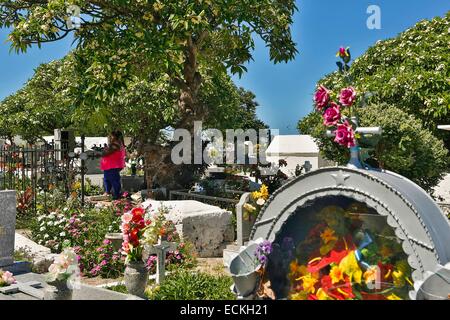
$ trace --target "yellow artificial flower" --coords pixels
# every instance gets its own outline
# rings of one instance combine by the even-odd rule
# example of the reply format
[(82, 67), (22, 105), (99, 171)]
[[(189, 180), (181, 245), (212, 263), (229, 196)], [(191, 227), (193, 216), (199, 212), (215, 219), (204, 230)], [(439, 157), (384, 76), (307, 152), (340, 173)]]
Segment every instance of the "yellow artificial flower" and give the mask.
[(308, 293), (314, 293), (315, 291), (315, 284), (319, 281), (310, 274), (300, 278), (302, 281), (303, 290)]
[(290, 300), (306, 300), (308, 295), (308, 293), (304, 291), (301, 291), (290, 295)]
[(260, 189), (260, 193), (262, 198), (266, 200), (270, 197), (269, 196), (268, 187), (264, 184), (263, 184)]
[(254, 206), (248, 203), (247, 203), (245, 204), (244, 205), (244, 209), (248, 212), (250, 213), (255, 211), (257, 209)]
[(335, 300), (329, 296), (322, 288), (319, 288), (316, 295), (319, 301), (320, 300)]
[(392, 272), (392, 276), (394, 283), (395, 287), (399, 288), (404, 286), (405, 284), (404, 274), (401, 270), (397, 270)]
[(332, 241), (337, 241), (337, 237), (335, 235), (335, 231), (330, 228), (326, 228), (321, 234), (320, 236), (324, 242), (326, 244)]
[(340, 267), (338, 266), (333, 266), (330, 271), (329, 276), (331, 277), (332, 283), (333, 284), (337, 283), (344, 280), (344, 274)]
[(354, 251), (351, 251), (347, 256), (343, 258), (339, 264), (339, 266), (343, 272), (349, 276), (350, 280), (351, 283), (353, 278), (356, 283), (361, 284), (362, 272), (362, 271), (359, 266)]
[(393, 293), (386, 298), (389, 300), (404, 300), (402, 299)]

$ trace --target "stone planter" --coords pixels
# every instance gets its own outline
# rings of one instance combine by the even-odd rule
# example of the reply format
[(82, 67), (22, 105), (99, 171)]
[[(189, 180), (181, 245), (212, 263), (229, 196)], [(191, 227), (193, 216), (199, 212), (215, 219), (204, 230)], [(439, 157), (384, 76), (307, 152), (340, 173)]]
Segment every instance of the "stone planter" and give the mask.
[(123, 234), (121, 233), (107, 233), (104, 238), (110, 241), (111, 241), (113, 247), (116, 252), (117, 252), (121, 249), (123, 241)]
[(61, 281), (62, 280), (57, 280), (52, 282), (48, 282), (49, 286), (51, 287), (47, 288), (45, 293), (44, 300), (72, 300), (73, 293), (73, 289), (68, 287), (68, 282), (67, 280)]
[(126, 267), (124, 274), (125, 285), (128, 291), (128, 293), (139, 297), (144, 298), (145, 297), (144, 293), (148, 280), (148, 271), (145, 266), (145, 263), (141, 261), (137, 262), (129, 262)]

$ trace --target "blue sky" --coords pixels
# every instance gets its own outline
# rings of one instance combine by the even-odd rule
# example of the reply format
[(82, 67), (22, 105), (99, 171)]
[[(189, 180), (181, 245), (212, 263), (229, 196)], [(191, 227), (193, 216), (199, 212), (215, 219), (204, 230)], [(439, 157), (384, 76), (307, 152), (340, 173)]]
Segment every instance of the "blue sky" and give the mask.
[[(248, 66), (249, 71), (241, 79), (234, 77), (237, 84), (254, 92), (261, 106), (257, 114), (274, 129), (279, 129), (282, 134), (295, 134), (297, 121), (312, 110), (312, 96), (315, 89), (316, 82), (326, 74), (335, 70), (336, 52), (339, 46), (350, 46), (353, 56), (357, 57), (378, 40), (391, 38), (423, 19), (430, 19), (436, 16), (443, 16), (450, 8), (449, 2), (444, 0), (300, 0), (297, 3), (299, 10), (295, 15), (295, 21), (292, 28), (293, 36), (298, 46), (299, 53), (294, 61), (284, 64), (273, 65), (269, 60), (268, 51), (262, 42), (257, 41), (257, 47), (254, 53), (254, 60)], [(63, 57), (71, 49), (71, 39), (43, 45), (42, 49), (34, 48), (23, 54), (18, 55), (13, 52), (9, 53), (9, 44), (5, 42), (7, 35), (7, 30), (0, 30), (0, 100), (21, 87), (26, 80), (32, 76), (34, 70), (39, 64)], [(369, 30), (365, 24), (369, 16), (366, 12), (369, 5), (378, 5), (381, 10), (381, 30)]]

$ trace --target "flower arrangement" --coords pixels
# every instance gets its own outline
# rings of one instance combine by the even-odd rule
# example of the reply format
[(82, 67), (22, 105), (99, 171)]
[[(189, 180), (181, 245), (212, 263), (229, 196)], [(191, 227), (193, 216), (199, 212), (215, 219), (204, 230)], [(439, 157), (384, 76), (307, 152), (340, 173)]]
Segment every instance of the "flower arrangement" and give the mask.
[(171, 221), (166, 219), (165, 216), (168, 212), (168, 208), (162, 206), (157, 210), (149, 210), (147, 217), (148, 222), (143, 232), (141, 243), (144, 245), (149, 246), (157, 244), (159, 238), (171, 242), (175, 242), (180, 241), (179, 235), (176, 229), (175, 224)]
[(62, 253), (58, 255), (55, 259), (54, 264), (50, 265), (47, 276), (47, 280), (49, 283), (58, 281), (61, 282), (66, 281), (70, 278), (74, 276), (78, 276), (80, 272), (78, 266), (77, 256), (75, 252), (72, 248), (65, 248)]
[(255, 256), (259, 263), (263, 266), (265, 266), (268, 260), (268, 258), (272, 251), (272, 242), (271, 242), (267, 240), (262, 241), (257, 247), (255, 252)]
[(362, 220), (357, 216), (352, 215), (347, 211), (343, 213), (333, 206), (324, 209), (318, 216), (322, 219), (313, 224), (304, 240), (296, 248), (296, 256), (289, 265), (289, 277), (291, 284), (289, 298), (295, 300), (346, 300), (365, 299), (390, 300), (407, 299), (409, 290), (414, 286), (411, 279), (411, 269), (408, 264), (400, 243), (396, 241), (395, 232), (387, 225), (380, 231), (372, 231), (363, 228)]
[(150, 224), (149, 220), (146, 221), (144, 217), (145, 213), (144, 209), (140, 207), (136, 207), (129, 212), (123, 214), (122, 219), (122, 223), (121, 228), (123, 235), (123, 241), (122, 248), (123, 252), (126, 256), (126, 263), (142, 261), (143, 246), (141, 242), (146, 225)]
[(269, 193), (268, 188), (264, 183), (260, 188), (260, 190), (252, 192), (250, 197), (250, 201), (244, 204), (244, 219), (249, 220), (251, 216), (252, 217), (256, 217), (259, 213), (262, 207), (268, 199), (269, 197)]
[(3, 271), (1, 268), (0, 271), (0, 287), (3, 287), (11, 285), (15, 283), (16, 283), (16, 281), (12, 273), (8, 271)]
[[(353, 118), (355, 115), (353, 108), (357, 101), (358, 97), (356, 90), (350, 84), (348, 87), (342, 88), (339, 94), (335, 94), (322, 85), (319, 85), (317, 90), (314, 96), (314, 100), (316, 111), (322, 114), (324, 126), (334, 131), (334, 141), (340, 145), (349, 148), (355, 147), (359, 136), (355, 131), (356, 124)], [(350, 67), (349, 63), (351, 60), (351, 56), (349, 48), (341, 47), (336, 56), (340, 58), (343, 61), (337, 63), (340, 71), (346, 75)], [(349, 77), (346, 77), (347, 82), (350, 82)]]

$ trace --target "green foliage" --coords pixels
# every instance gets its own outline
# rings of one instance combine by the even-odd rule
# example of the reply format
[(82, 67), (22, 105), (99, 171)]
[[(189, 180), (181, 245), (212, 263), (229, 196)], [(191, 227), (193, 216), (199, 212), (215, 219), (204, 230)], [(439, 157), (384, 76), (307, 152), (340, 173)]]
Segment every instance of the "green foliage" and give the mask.
[(154, 290), (148, 298), (152, 300), (233, 300), (235, 297), (230, 288), (233, 282), (231, 277), (225, 276), (214, 276), (204, 273), (195, 273), (183, 270), (179, 271), (169, 275), (159, 288)]
[(57, 128), (66, 128), (70, 127), (72, 120), (71, 116), (73, 112), (73, 94), (71, 91), (74, 85), (75, 79), (73, 64), (73, 56), (69, 54), (66, 58), (41, 65), (36, 69), (33, 77), (26, 83), (24, 87), (12, 95), (3, 100), (0, 104), (0, 110), (1, 114), (0, 119), (0, 136), (10, 138), (15, 135), (19, 135), (25, 140), (31, 143), (44, 139), (41, 137), (48, 134), (53, 134), (53, 130)]
[(435, 137), (430, 130), (424, 128), (421, 121), (416, 119), (411, 115), (395, 107), (384, 105), (378, 106), (369, 106), (360, 117), (361, 126), (381, 126), (384, 134), (373, 152), (373, 157), (381, 167), (385, 168), (405, 176), (409, 178), (427, 190), (431, 190), (442, 178), (447, 168), (448, 156), (448, 151), (441, 140)]

